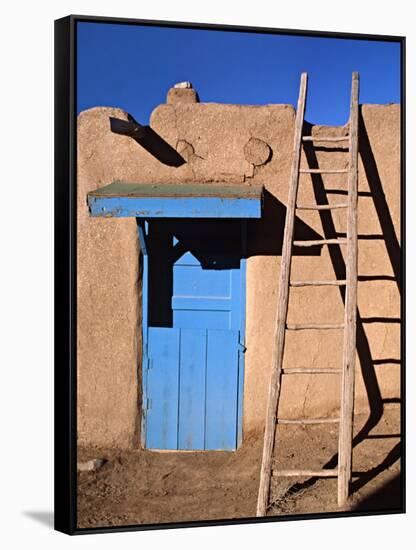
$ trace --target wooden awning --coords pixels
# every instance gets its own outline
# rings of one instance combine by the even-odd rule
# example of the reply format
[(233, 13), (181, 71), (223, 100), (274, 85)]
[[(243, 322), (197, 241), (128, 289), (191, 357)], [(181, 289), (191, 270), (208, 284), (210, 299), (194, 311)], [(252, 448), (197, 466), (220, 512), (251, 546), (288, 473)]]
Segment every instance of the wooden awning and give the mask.
[(263, 185), (231, 185), (191, 183), (183, 184), (144, 184), (120, 182), (114, 182), (95, 191), (90, 192), (87, 197), (91, 216), (98, 217), (172, 218), (261, 218)]

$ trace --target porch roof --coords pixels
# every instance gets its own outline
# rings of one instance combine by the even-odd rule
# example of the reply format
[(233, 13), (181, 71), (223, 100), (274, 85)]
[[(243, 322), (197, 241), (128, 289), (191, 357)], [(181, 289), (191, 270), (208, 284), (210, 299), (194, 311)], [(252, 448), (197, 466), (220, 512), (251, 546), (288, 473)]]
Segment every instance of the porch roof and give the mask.
[(123, 217), (158, 218), (261, 218), (263, 185), (245, 185), (186, 183), (187, 184), (167, 183), (148, 184), (121, 182), (114, 182), (108, 185), (89, 193), (87, 197), (91, 215), (95, 217)]

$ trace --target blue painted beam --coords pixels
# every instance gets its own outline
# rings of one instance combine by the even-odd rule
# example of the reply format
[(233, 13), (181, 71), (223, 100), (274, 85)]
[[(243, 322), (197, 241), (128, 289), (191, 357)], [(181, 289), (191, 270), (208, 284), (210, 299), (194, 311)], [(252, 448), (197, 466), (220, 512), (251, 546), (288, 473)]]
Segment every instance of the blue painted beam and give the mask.
[(257, 197), (180, 197), (134, 197), (94, 196), (88, 195), (88, 203), (92, 217), (125, 217), (148, 218), (261, 218), (261, 199)]

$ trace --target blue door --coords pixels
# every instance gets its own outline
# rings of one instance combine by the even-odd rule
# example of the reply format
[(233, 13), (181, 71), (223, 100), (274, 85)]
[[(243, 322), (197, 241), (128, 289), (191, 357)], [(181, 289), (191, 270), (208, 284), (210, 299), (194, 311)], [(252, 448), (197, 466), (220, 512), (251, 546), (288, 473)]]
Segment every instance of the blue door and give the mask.
[(177, 221), (164, 220), (149, 222), (147, 234), (147, 254), (144, 271), (146, 299), (142, 301), (146, 310), (144, 327), (145, 354), (144, 389), (144, 415), (145, 447), (153, 449), (212, 450), (235, 450), (241, 440), (245, 300), (244, 226), (240, 220), (197, 220)]

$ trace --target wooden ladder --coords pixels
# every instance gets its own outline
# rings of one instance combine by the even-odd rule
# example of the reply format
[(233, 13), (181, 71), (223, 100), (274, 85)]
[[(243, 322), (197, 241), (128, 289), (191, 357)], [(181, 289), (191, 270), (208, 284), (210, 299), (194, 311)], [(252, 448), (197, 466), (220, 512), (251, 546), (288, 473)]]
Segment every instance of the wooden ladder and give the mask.
[[(349, 135), (344, 137), (326, 137), (302, 136), (307, 88), (307, 73), (302, 73), (296, 115), (291, 176), (289, 188), (280, 271), (278, 305), (275, 330), (275, 344), (272, 359), (272, 367), (269, 391), (257, 509), (257, 516), (265, 516), (269, 502), (271, 476), (292, 477), (338, 477), (338, 506), (344, 505), (348, 499), (351, 476), (354, 389), (356, 335), (357, 279), (357, 218), (358, 108), (359, 75), (355, 71), (352, 75), (349, 128)], [(338, 467), (333, 469), (311, 470), (285, 470), (271, 471), (275, 444), (276, 424), (323, 424), (339, 422)], [(340, 418), (304, 419), (278, 419), (278, 407), (280, 395), (282, 375), (301, 374), (324, 374), (337, 373), (342, 376)], [(304, 329), (340, 329), (344, 330), (343, 360), (342, 369), (315, 368), (311, 369), (287, 368), (283, 369), (283, 360), (286, 330), (302, 330)], [(291, 325), (287, 324), (289, 288), (303, 286), (323, 286), (327, 285), (346, 286), (344, 324), (305, 324)], [(321, 281), (317, 280), (301, 281), (290, 281), (292, 246), (347, 245), (346, 280)], [(294, 241), (295, 210), (326, 210), (338, 208), (347, 208), (347, 239), (330, 239), (302, 241)], [(346, 203), (318, 205), (302, 205), (297, 203), (299, 175), (304, 173), (315, 174), (348, 174), (348, 198)], [(348, 169), (339, 170), (327, 169), (300, 169), (300, 159), (302, 142), (336, 142), (348, 140), (349, 162)]]

